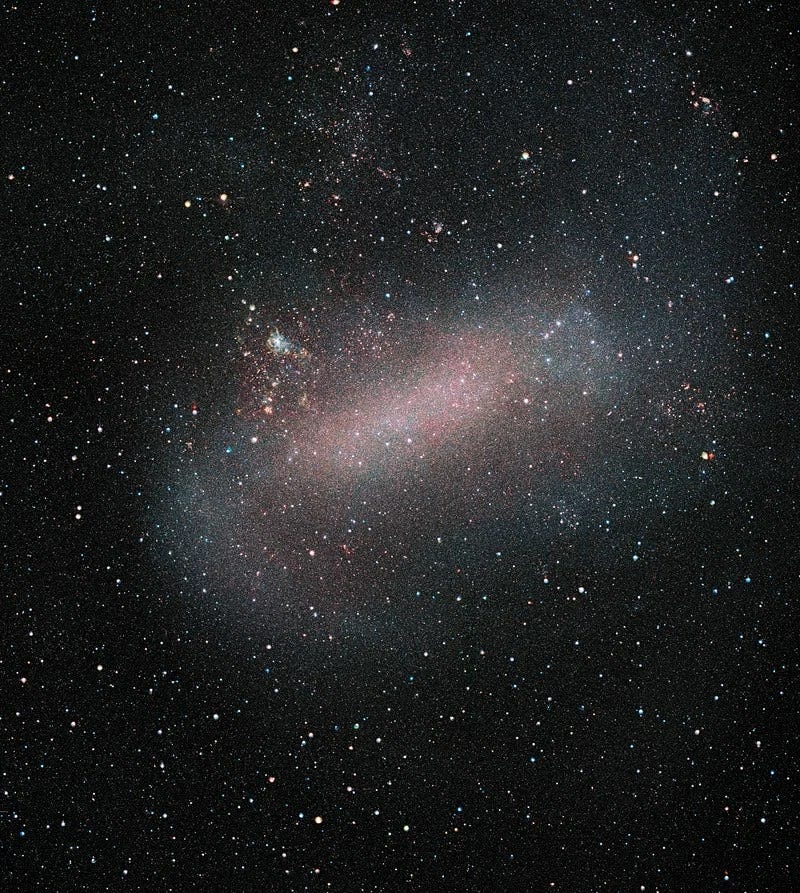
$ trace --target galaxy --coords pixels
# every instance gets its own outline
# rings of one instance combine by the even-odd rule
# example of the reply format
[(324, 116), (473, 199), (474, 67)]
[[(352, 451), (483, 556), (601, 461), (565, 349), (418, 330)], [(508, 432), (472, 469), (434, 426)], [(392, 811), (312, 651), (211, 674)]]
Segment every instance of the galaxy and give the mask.
[(796, 26), (790, 5), (475, 4), (464, 0), (390, 5), (318, 0), (259, 9), (163, 3), (141, 7), (29, 4), (5, 7), (4, 130), (3, 601), (0, 879), (7, 890), (560, 891), (789, 891), (797, 869), (797, 618), (797, 185)]
[[(210, 426), (209, 444), (192, 464), (191, 478), (175, 482), (192, 525), (186, 527), (202, 544), (196, 565), (209, 572), (240, 566), (244, 574), (233, 589), (249, 592), (248, 580), (292, 569), (325, 598), (341, 594), (344, 580), (352, 578), (342, 612), (361, 604), (365, 589), (387, 596), (383, 571), (399, 572), (459, 531), (469, 531), (463, 543), (483, 538), (482, 527), (501, 516), (510, 520), (528, 514), (536, 528), (550, 525), (554, 494), (585, 475), (595, 449), (583, 429), (596, 427), (592, 440), (604, 437), (602, 420), (614, 414), (613, 397), (623, 376), (621, 359), (589, 310), (573, 304), (557, 320), (534, 308), (502, 314), (495, 310), (488, 321), (399, 320), (391, 310), (369, 325), (345, 318), (309, 340), (314, 349), (256, 321), (255, 311), (248, 311), (242, 345), (239, 403), (228, 417)], [(258, 589), (267, 600), (271, 591), (259, 581)]]

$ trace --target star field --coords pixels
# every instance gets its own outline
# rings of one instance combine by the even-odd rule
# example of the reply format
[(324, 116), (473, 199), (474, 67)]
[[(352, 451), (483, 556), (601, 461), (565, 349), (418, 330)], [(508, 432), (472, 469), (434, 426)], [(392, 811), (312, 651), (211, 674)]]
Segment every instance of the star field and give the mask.
[(4, 7), (4, 131), (3, 544), (0, 873), (9, 890), (544, 891), (790, 890), (797, 869), (796, 756), (797, 411), (796, 298), (796, 25), (788, 5), (696, 5), (415, 3), (386, 6), (322, 0), (261, 9), (161, 3), (141, 8), (37, 4)]

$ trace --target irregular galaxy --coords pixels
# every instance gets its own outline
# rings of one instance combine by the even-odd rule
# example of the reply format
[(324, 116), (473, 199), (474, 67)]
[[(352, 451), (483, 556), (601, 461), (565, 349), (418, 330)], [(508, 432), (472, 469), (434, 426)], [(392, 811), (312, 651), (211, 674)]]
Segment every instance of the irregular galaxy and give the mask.
[[(309, 339), (306, 346), (249, 315), (245, 325), (256, 332), (243, 340), (241, 404), (233, 414), (242, 422), (231, 428), (232, 416), (214, 422), (210, 441), (182, 498), (201, 546), (196, 568), (227, 580), (230, 598), (257, 590), (266, 599), (276, 570), (288, 571), (301, 590), (310, 585), (322, 600), (334, 596), (342, 613), (348, 610), (340, 595), (345, 579), (358, 586), (362, 597), (350, 598), (353, 613), (362, 607), (366, 573), (380, 577), (381, 586), (370, 586), (382, 600), (395, 591), (384, 578), (425, 559), (431, 544), (466, 529), (474, 540), (489, 519), (517, 517), (525, 513), (551, 520), (552, 502), (567, 482), (579, 480), (595, 462), (626, 371), (611, 338), (587, 309), (573, 303), (562, 318), (550, 319), (535, 307), (495, 313), (487, 324), (400, 323), (392, 312), (385, 315), (386, 331), (361, 326), (356, 337), (341, 320), (335, 333)], [(337, 573), (337, 586), (330, 586), (330, 573)]]

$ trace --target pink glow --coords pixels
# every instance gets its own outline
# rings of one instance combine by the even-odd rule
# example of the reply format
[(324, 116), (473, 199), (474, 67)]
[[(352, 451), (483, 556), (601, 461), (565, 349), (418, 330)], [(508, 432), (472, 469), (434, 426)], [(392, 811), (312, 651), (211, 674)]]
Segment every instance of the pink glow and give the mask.
[(454, 446), (465, 437), (480, 437), (500, 410), (514, 382), (509, 356), (503, 352), (489, 351), (472, 339), (468, 345), (461, 339), (412, 367), (410, 374), (376, 394), (354, 393), (347, 398), (354, 408), (342, 409), (336, 407), (317, 421), (297, 448), (297, 460), (302, 465), (336, 474), (371, 473), (383, 467), (389, 470), (427, 457), (433, 447)]

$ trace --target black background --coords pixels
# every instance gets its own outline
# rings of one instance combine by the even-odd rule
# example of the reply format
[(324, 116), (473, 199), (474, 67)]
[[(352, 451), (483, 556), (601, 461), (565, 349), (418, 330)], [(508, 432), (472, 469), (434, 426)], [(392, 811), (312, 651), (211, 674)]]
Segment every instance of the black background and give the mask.
[[(364, 5), (347, 0), (249, 9), (193, 4), (20, 4), (3, 9), (3, 428), (2, 871), (11, 890), (791, 890), (798, 838), (794, 804), (797, 466), (795, 35), (789, 6), (738, 4), (664, 6), (601, 3)], [(394, 357), (414, 363), (401, 338), (431, 319), (501, 328), (535, 310), (551, 320), (577, 306), (596, 317), (608, 352), (625, 354), (618, 373), (587, 372), (615, 409), (574, 418), (564, 405), (558, 428), (582, 439), (573, 475), (544, 474), (536, 499), (485, 509), (468, 547), (458, 544), (471, 512), (435, 497), (452, 468), (406, 472), (422, 494), (407, 517), (392, 488), (366, 491), (395, 515), (364, 540), (368, 562), (316, 576), (301, 564), (308, 547), (291, 525), (280, 530), (288, 567), (257, 586), (253, 558), (234, 568), (231, 549), (249, 536), (229, 496), (233, 477), (253, 481), (255, 459), (224, 465), (224, 446), (246, 442), (251, 430), (234, 411), (246, 387), (241, 355), (249, 303), (264, 330), (279, 326), (335, 370), (324, 388), (349, 388), (371, 369), (357, 348), (391, 312), (399, 325)], [(489, 464), (510, 477), (525, 433), (488, 441)], [(332, 360), (340, 344), (355, 364), (348, 377)], [(576, 374), (565, 352), (555, 358), (568, 384)], [(332, 490), (331, 515), (348, 508)]]

